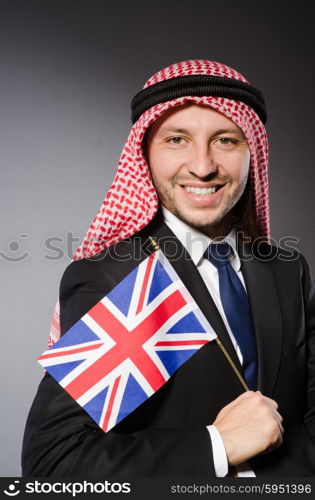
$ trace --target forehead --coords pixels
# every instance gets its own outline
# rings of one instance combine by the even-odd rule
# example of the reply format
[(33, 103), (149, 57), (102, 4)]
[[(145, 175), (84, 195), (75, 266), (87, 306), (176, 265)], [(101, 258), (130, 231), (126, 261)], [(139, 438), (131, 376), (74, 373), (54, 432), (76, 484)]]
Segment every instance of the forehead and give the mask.
[(219, 112), (209, 106), (189, 103), (184, 105), (173, 108), (167, 112), (161, 117), (156, 120), (150, 127), (149, 132), (150, 136), (168, 132), (184, 130), (193, 133), (200, 131), (202, 129), (211, 131), (220, 130), (226, 130), (230, 132), (241, 132), (240, 128), (231, 120)]

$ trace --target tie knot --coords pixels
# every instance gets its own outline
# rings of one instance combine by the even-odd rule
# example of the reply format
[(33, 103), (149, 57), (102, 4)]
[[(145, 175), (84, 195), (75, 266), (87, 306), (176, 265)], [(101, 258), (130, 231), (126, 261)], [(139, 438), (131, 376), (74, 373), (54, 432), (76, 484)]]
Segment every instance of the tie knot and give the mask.
[(229, 244), (225, 242), (220, 243), (211, 243), (206, 250), (204, 254), (204, 258), (208, 259), (214, 266), (218, 268), (227, 264), (230, 258), (233, 253), (233, 251)]

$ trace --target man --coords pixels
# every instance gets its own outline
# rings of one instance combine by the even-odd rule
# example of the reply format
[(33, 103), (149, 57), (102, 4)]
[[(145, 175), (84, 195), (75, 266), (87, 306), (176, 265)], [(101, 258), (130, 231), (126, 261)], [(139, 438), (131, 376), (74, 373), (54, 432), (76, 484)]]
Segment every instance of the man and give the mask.
[(133, 127), (121, 157), (115, 180), (72, 263), (65, 272), (60, 286), (60, 323), (62, 335), (112, 289), (159, 245), (222, 343), (209, 342), (183, 364), (163, 387), (107, 433), (103, 432), (80, 406), (47, 373), (41, 383), (27, 422), (23, 447), (23, 474), (42, 476), (117, 476), (124, 477), (153, 475), (190, 476), (224, 476), (228, 474), (267, 476), (312, 476), (315, 470), (315, 295), (308, 267), (303, 257), (271, 247), (268, 243), (269, 231), (267, 165), (268, 146), (264, 125), (266, 115), (262, 94), (233, 69), (215, 62), (194, 60), (172, 65), (153, 76), (133, 101)]

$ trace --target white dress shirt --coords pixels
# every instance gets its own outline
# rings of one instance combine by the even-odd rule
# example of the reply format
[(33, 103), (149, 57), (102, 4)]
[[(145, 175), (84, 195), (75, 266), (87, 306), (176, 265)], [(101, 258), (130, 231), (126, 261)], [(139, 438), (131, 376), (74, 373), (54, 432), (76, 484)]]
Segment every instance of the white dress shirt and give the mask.
[[(208, 289), (223, 320), (241, 364), (243, 360), (242, 354), (228, 323), (224, 311), (220, 296), (218, 270), (209, 260), (203, 258), (204, 253), (212, 241), (209, 237), (180, 220), (173, 214), (163, 207), (162, 208), (165, 222), (188, 252), (197, 268)], [(228, 472), (228, 463), (223, 441), (219, 432), (213, 424), (206, 427), (209, 432), (211, 440), (213, 452), (214, 466), (217, 477), (224, 477)], [(246, 290), (246, 288), (241, 270), (241, 263), (237, 252), (235, 231), (233, 229), (224, 239), (232, 248), (234, 253), (230, 260), (230, 262)], [(255, 477), (254, 472), (250, 469), (248, 464), (244, 463), (237, 467), (237, 475), (240, 477)]]

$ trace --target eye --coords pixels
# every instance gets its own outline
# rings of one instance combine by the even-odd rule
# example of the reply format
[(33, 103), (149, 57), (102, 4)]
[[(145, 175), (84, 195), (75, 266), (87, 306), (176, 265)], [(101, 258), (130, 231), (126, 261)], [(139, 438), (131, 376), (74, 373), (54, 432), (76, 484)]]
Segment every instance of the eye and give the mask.
[(176, 137), (172, 137), (168, 139), (167, 138), (167, 142), (168, 142), (175, 145), (179, 145), (183, 143), (184, 139), (183, 137), (177, 136)]
[(222, 145), (235, 145), (237, 142), (237, 140), (230, 138), (226, 137), (222, 137), (218, 139), (217, 142)]

